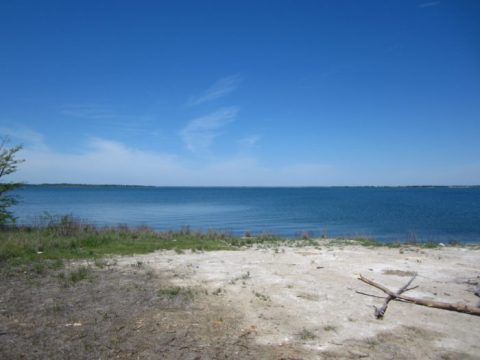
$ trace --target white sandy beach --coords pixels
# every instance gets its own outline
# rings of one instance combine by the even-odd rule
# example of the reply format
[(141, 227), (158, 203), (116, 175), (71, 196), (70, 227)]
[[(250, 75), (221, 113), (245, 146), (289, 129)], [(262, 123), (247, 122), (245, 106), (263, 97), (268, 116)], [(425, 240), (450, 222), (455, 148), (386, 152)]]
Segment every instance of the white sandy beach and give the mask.
[(167, 274), (171, 281), (178, 286), (202, 289), (208, 294), (200, 308), (220, 304), (225, 312), (238, 314), (239, 321), (232, 327), (232, 336), (247, 337), (258, 345), (289, 348), (299, 358), (352, 358), (399, 359), (469, 359), (480, 358), (480, 317), (392, 301), (383, 320), (376, 319), (373, 314), (373, 305), (382, 305), (383, 299), (358, 294), (356, 290), (384, 297), (382, 292), (359, 281), (358, 276), (362, 274), (396, 290), (409, 280), (411, 272), (418, 272), (414, 285), (419, 287), (407, 293), (411, 296), (454, 303), (461, 302), (476, 305), (480, 299), (474, 295), (474, 287), (480, 280), (480, 251), (463, 248), (449, 248), (423, 249), (412, 247), (399, 249), (381, 248), (369, 248), (358, 246), (325, 245), (317, 247), (282, 247), (267, 249), (251, 248), (239, 251), (223, 251), (177, 254), (173, 252), (161, 252), (140, 256), (118, 258), (118, 266), (129, 265), (141, 261), (158, 273)]

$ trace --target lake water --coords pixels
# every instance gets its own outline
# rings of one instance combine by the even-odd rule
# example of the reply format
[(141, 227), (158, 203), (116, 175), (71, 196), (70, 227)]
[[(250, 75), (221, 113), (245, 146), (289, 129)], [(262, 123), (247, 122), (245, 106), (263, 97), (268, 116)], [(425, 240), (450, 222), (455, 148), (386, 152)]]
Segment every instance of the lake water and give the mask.
[(480, 242), (480, 188), (416, 187), (393, 188), (357, 187), (284, 188), (160, 187), (72, 186), (28, 186), (15, 192), (21, 202), (13, 208), (20, 224), (32, 223), (45, 212), (54, 215), (71, 214), (86, 221), (100, 225), (126, 224), (130, 226), (146, 225), (159, 230), (174, 229), (187, 225), (194, 229), (206, 230), (211, 228), (242, 234), (246, 231), (255, 232), (270, 232), (290, 238), (302, 232), (309, 232), (313, 235), (340, 236), (368, 236), (381, 241), (406, 240), (414, 236), (421, 241), (447, 241)]

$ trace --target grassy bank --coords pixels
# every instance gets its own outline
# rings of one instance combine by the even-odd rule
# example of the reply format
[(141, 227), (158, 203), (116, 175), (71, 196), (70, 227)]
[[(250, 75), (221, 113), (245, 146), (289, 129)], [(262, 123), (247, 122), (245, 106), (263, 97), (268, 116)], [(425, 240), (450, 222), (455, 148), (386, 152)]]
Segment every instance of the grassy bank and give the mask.
[[(185, 250), (200, 251), (223, 250), (233, 250), (243, 246), (255, 245), (276, 246), (280, 245), (299, 246), (311, 245), (316, 246), (320, 245), (320, 241), (310, 238), (307, 233), (300, 235), (298, 239), (290, 240), (278, 237), (268, 233), (242, 236), (234, 236), (228, 233), (217, 231), (200, 232), (185, 228), (175, 231), (155, 231), (147, 227), (130, 228), (126, 226), (106, 227), (100, 227), (82, 222), (70, 216), (65, 216), (57, 218), (51, 218), (35, 226), (19, 226), (7, 227), (0, 229), (0, 261), (29, 261), (98, 258), (108, 255), (124, 255), (141, 254), (161, 250), (174, 250), (180, 253)], [(424, 247), (437, 247), (437, 243), (380, 243), (365, 237), (359, 237), (352, 240), (348, 239), (322, 240), (321, 245), (353, 245), (398, 247), (410, 245)]]
[(216, 231), (199, 232), (193, 231), (186, 227), (176, 231), (159, 232), (146, 227), (130, 228), (126, 226), (102, 227), (84, 223), (69, 216), (64, 216), (57, 219), (51, 219), (43, 224), (34, 226), (22, 226), (6, 227), (0, 230), (0, 261), (15, 259), (31, 260), (48, 259), (70, 259), (95, 258), (107, 255), (126, 255), (147, 253), (157, 250), (175, 250), (180, 253), (186, 249), (204, 251), (233, 249), (250, 244), (269, 243), (280, 241), (281, 239), (270, 234), (263, 234), (253, 237), (236, 237), (224, 232)]

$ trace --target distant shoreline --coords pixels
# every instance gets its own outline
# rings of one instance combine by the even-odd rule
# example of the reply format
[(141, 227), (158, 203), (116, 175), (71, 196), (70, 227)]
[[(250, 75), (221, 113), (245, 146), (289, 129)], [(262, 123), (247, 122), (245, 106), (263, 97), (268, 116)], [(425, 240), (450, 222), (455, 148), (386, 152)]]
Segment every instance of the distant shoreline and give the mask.
[(88, 184), (66, 183), (43, 183), (39, 184), (23, 184), (22, 187), (64, 187), (68, 188), (73, 187), (101, 187), (124, 188), (240, 188), (238, 189), (247, 188), (257, 189), (260, 188), (265, 188), (269, 189), (276, 188), (291, 189), (314, 188), (373, 188), (442, 188), (480, 188), (480, 185), (397, 185), (342, 185), (320, 186), (259, 186), (233, 186), (211, 185), (142, 185), (120, 184)]

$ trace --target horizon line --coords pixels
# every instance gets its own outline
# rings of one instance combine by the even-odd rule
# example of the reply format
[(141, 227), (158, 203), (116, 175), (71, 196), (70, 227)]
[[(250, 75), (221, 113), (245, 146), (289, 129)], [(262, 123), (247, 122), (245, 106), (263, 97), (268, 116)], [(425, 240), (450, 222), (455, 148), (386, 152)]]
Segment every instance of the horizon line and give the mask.
[(131, 187), (166, 188), (368, 188), (430, 188), (434, 187), (457, 188), (471, 188), (480, 187), (480, 184), (468, 185), (441, 185), (421, 184), (399, 185), (145, 185), (123, 184), (99, 184), (77, 183), (36, 183), (34, 184), (22, 183), (21, 187), (30, 186), (60, 186), (94, 187)]

